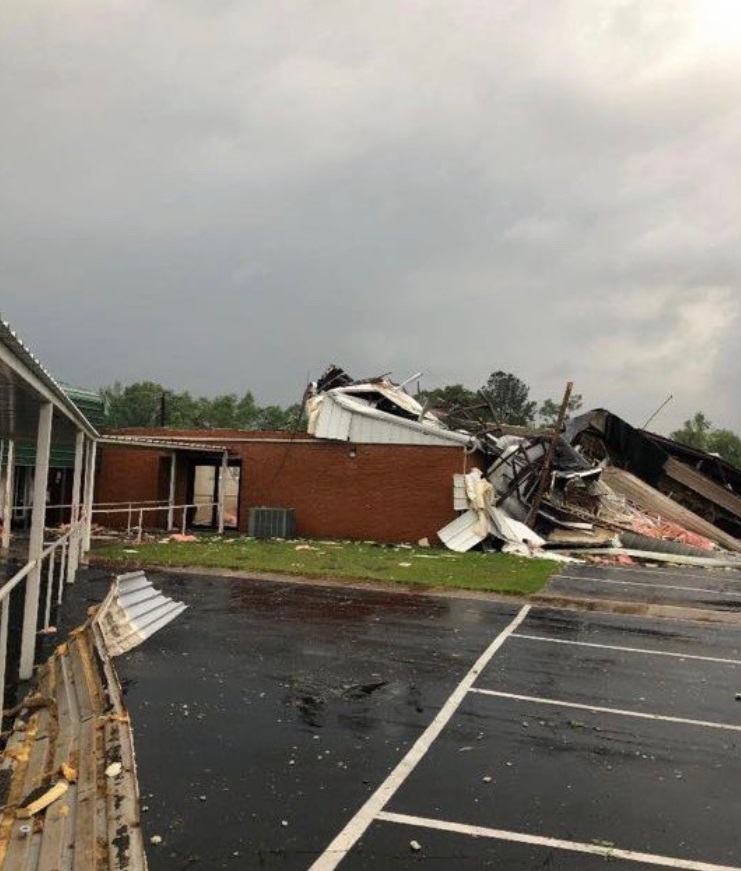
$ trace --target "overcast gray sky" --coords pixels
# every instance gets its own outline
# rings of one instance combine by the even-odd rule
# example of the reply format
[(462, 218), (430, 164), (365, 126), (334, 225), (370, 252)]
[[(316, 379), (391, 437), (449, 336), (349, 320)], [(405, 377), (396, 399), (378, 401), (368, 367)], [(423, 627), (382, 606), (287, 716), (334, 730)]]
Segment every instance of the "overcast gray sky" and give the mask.
[(419, 2), (415, 0), (5, 0), (0, 6), (0, 273), (4, 282), (0, 309), (57, 377), (86, 387), (150, 378), (197, 394), (252, 389), (259, 401), (287, 403), (300, 398), (306, 379), (334, 361), (359, 376), (391, 370), (399, 380), (423, 369), (423, 386), (460, 382), (476, 388), (496, 368), (514, 372), (530, 385), (533, 399), (559, 395), (570, 378), (588, 407), (607, 406), (638, 426), (671, 392), (675, 399), (655, 425), (665, 431), (702, 408), (716, 425), (741, 430), (741, 7), (739, 0), (503, 0)]

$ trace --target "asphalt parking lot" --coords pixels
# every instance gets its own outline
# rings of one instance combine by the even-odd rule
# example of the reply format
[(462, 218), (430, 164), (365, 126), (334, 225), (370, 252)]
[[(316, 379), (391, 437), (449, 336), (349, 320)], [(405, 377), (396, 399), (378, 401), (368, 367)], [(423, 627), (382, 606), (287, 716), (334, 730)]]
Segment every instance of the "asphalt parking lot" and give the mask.
[[(618, 869), (678, 868), (700, 871), (741, 868), (741, 755), (741, 627), (610, 614), (583, 613), (482, 600), (159, 573), (150, 574), (160, 587), (191, 606), (177, 621), (117, 662), (134, 726), (146, 837), (159, 834), (163, 843), (148, 850), (151, 871), (192, 868), (371, 869), (439, 868), (594, 869), (607, 860)], [(93, 571), (76, 593), (82, 605), (106, 589), (106, 573)]]
[(741, 611), (741, 571), (734, 569), (702, 569), (687, 567), (653, 567), (588, 564), (567, 565), (551, 579), (547, 587), (547, 593), (557, 596), (575, 596), (585, 599), (679, 607), (728, 612)]

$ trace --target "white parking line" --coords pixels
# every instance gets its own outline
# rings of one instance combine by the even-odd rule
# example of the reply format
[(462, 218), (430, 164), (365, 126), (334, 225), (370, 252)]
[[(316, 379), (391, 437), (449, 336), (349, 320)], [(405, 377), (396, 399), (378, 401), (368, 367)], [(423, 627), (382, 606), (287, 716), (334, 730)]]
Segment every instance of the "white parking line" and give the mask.
[(310, 867), (310, 871), (331, 871), (336, 868), (422, 759), (465, 698), (476, 679), (497, 651), (524, 620), (531, 607), (526, 604), (511, 622), (492, 642), (477, 660), (455, 689), (433, 720), (402, 759), (383, 782), (328, 846), (322, 854)]
[(679, 585), (657, 584), (649, 582), (641, 582), (582, 576), (574, 576), (561, 574), (553, 578), (553, 580), (565, 579), (567, 580), (588, 581), (605, 584), (624, 585), (640, 587), (648, 587), (658, 591), (663, 590), (676, 590), (701, 593), (707, 595), (713, 595), (737, 598), (741, 595), (741, 589), (737, 592), (727, 592), (698, 587), (683, 586)]
[(605, 713), (637, 718), (674, 723), (741, 732), (741, 725), (728, 724), (712, 721), (704, 721), (685, 718), (612, 708), (526, 695), (517, 694), (480, 688), (472, 688), (469, 692), (490, 696), (555, 706), (579, 709), (597, 713)]
[(571, 645), (633, 653), (646, 654), (684, 659), (733, 665), (741, 665), (741, 660), (680, 653), (622, 646), (572, 640), (533, 635), (524, 633), (513, 633), (511, 637), (533, 641), (567, 645)]
[(721, 865), (699, 861), (646, 853), (597, 844), (572, 841), (505, 830), (496, 829), (383, 811), (378, 814), (378, 820), (405, 825), (486, 838), (546, 847), (601, 856), (604, 860), (621, 859), (686, 871), (741, 871), (741, 867)]
[[(698, 572), (693, 572), (685, 568), (678, 567), (674, 569), (621, 566), (611, 566), (604, 571), (608, 571), (623, 574), (635, 573), (644, 575), (649, 574), (659, 577), (663, 575), (678, 575), (685, 579), (696, 579), (702, 581), (707, 581), (712, 579), (721, 580), (741, 581), (741, 572), (737, 570), (729, 570), (703, 569)], [(593, 569), (599, 570), (598, 566), (592, 566)]]

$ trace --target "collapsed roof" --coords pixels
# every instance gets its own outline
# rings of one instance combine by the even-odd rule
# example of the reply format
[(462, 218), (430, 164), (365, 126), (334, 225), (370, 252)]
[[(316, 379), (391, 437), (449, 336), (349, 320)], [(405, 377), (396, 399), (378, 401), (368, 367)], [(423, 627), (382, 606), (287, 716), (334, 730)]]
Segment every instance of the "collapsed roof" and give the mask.
[(651, 433), (635, 429), (612, 413), (602, 408), (579, 416), (568, 424), (565, 435), (574, 444), (579, 446), (584, 454), (596, 460), (608, 460), (610, 465), (631, 473), (658, 491), (716, 528), (716, 534), (723, 531), (724, 546), (736, 549), (741, 529), (741, 471), (717, 457)]
[(437, 416), (429, 412), (404, 390), (404, 385), (396, 385), (384, 376), (355, 382), (341, 369), (334, 365), (329, 367), (318, 381), (310, 385), (307, 391), (306, 406), (308, 421), (308, 432), (316, 437), (362, 443), (429, 444), (451, 444), (475, 447), (475, 439), (469, 434), (448, 429)]
[(459, 408), (451, 417), (429, 411), (386, 375), (356, 381), (334, 364), (306, 389), (308, 432), (318, 438), (364, 443), (462, 446), (473, 455), (471, 472), (453, 477), (453, 509), (461, 513), (437, 534), (454, 551), (494, 542), (501, 548), (531, 554), (603, 549), (650, 553), (652, 558), (693, 561), (716, 557), (721, 548), (741, 554), (741, 472), (718, 458), (635, 428), (607, 410), (597, 409), (570, 420), (561, 434), (552, 430), (527, 430), (481, 420)]

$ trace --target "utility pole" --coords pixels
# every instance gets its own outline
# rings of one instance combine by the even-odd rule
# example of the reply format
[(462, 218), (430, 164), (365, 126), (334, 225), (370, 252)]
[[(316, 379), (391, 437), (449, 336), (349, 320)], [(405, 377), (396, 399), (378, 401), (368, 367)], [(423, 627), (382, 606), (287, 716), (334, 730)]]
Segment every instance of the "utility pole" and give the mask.
[(531, 505), (530, 511), (527, 517), (526, 524), (532, 528), (544, 495), (557, 443), (560, 437), (574, 383), (568, 381), (552, 437), (544, 459), (536, 493)]

